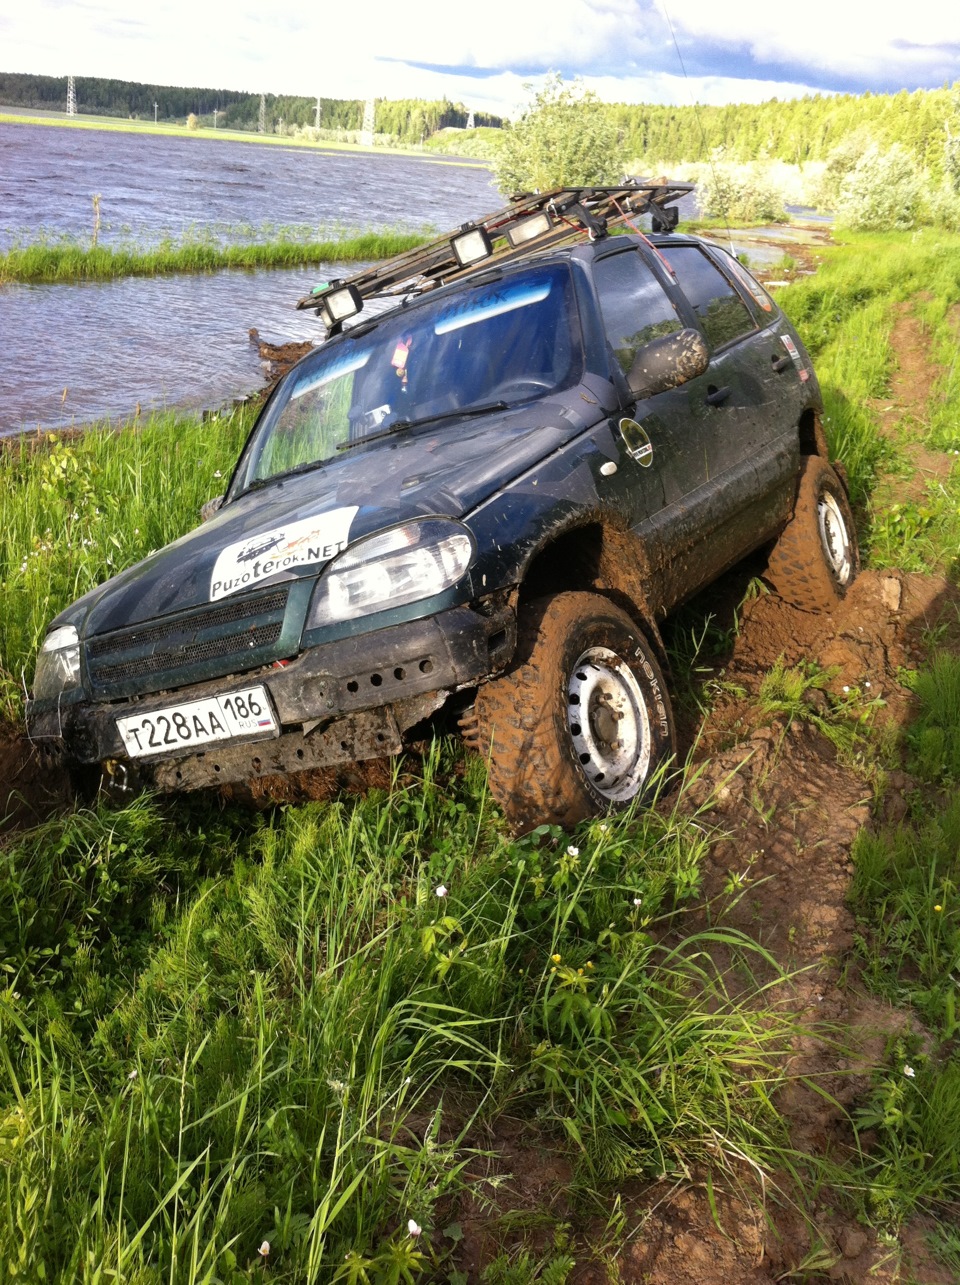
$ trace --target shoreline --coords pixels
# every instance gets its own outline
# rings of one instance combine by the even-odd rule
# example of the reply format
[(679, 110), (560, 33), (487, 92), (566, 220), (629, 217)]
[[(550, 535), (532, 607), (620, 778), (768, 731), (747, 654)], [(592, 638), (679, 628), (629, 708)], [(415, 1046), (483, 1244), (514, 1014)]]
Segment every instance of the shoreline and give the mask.
[(390, 156), (416, 160), (429, 164), (477, 169), (491, 169), (490, 163), (473, 158), (454, 158), (444, 155), (436, 155), (411, 147), (382, 147), (326, 140), (314, 142), (306, 139), (202, 127), (190, 129), (183, 125), (116, 118), (78, 115), (73, 117), (50, 115), (23, 115), (8, 106), (0, 104), (0, 124), (31, 125), (58, 128), (141, 134), (165, 137), (234, 142), (284, 147), (311, 153), (351, 153), (372, 156)]

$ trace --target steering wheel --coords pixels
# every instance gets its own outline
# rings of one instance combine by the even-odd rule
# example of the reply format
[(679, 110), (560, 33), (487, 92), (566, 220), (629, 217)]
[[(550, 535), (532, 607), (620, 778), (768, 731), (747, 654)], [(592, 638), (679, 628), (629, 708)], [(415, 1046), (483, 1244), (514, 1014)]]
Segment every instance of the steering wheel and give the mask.
[(495, 388), (491, 395), (493, 399), (509, 401), (514, 400), (522, 401), (536, 396), (541, 393), (553, 391), (555, 386), (554, 381), (538, 376), (527, 376), (506, 381)]

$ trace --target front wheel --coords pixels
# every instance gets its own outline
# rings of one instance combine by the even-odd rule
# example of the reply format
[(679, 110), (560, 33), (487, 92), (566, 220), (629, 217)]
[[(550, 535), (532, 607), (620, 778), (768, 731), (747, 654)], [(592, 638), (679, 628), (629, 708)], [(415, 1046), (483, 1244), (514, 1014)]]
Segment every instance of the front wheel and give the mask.
[(803, 460), (794, 512), (770, 554), (766, 575), (776, 591), (786, 601), (805, 610), (829, 610), (839, 604), (858, 573), (860, 564), (855, 524), (845, 490), (833, 468), (819, 456), (809, 456)]
[(625, 806), (644, 789), (657, 769), (674, 754), (675, 734), (671, 707), (662, 674), (647, 640), (624, 612), (597, 594), (569, 592), (531, 603), (520, 623), (517, 657), (512, 671), (480, 688), (475, 705), (476, 723), (472, 739), (479, 750), (489, 756), (489, 790), (519, 832), (547, 823), (569, 826), (586, 817)]

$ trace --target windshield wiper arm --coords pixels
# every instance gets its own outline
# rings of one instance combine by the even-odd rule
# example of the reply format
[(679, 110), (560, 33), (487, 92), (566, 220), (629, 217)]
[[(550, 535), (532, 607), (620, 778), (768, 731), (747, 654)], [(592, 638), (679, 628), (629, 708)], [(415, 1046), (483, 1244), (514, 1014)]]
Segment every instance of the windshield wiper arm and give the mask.
[(322, 459), (306, 462), (285, 471), (262, 478), (256, 478), (238, 494), (242, 495), (261, 489), (267, 486), (322, 467), (326, 461)]
[(336, 447), (338, 451), (350, 449), (388, 436), (398, 432), (420, 427), (442, 420), (459, 417), (463, 418), (472, 417), (498, 410), (510, 409), (507, 402), (498, 399), (498, 401), (456, 410), (450, 410), (416, 419), (398, 419), (387, 427), (370, 434), (367, 434), (352, 440), (348, 439), (338, 443)]

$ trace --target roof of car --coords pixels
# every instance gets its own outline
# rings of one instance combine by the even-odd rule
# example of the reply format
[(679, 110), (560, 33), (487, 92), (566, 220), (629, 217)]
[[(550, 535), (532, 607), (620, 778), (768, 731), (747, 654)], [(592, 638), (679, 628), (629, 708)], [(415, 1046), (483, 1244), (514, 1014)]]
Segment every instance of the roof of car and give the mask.
[[(505, 264), (585, 240), (595, 241), (606, 236), (613, 228), (625, 226), (644, 237), (635, 220), (649, 213), (654, 232), (668, 232), (676, 225), (678, 212), (674, 203), (693, 190), (693, 184), (662, 180), (655, 182), (628, 180), (618, 186), (568, 187), (514, 197), (506, 206), (412, 250), (375, 264), (347, 278), (324, 283), (297, 302), (297, 309), (314, 309), (318, 315), (330, 317), (323, 305), (328, 296), (341, 289), (350, 292), (361, 303), (367, 299), (407, 297), (467, 279)], [(475, 233), (474, 245), (486, 250), (478, 260), (464, 264), (454, 249), (454, 242)], [(340, 327), (327, 321), (331, 333)]]

